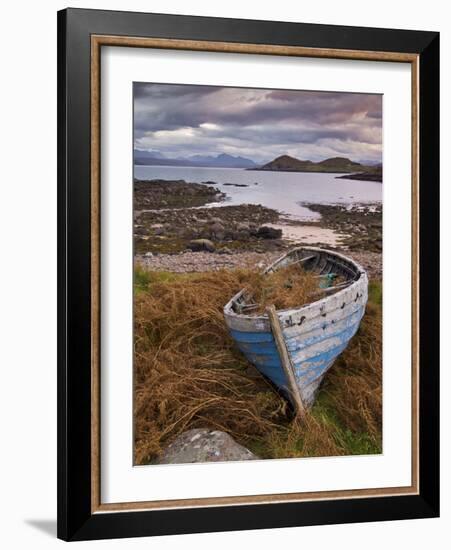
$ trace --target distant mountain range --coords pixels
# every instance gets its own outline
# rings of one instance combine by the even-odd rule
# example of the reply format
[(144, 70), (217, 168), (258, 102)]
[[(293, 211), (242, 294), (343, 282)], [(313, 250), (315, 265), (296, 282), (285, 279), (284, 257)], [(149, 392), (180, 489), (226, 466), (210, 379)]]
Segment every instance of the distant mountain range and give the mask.
[(225, 153), (214, 155), (192, 155), (188, 157), (168, 158), (159, 151), (149, 151), (134, 149), (134, 165), (161, 166), (213, 167), (224, 168), (241, 168), (250, 170), (267, 171), (308, 172), (318, 172), (352, 174), (351, 179), (365, 179), (376, 181), (382, 181), (382, 165), (373, 163), (363, 164), (344, 157), (335, 157), (316, 162), (308, 160), (302, 160), (286, 155), (282, 155), (263, 165), (258, 165), (250, 159), (239, 156), (233, 156)]
[(259, 167), (253, 168), (254, 170), (269, 171), (311, 172), (347, 173), (358, 172), (363, 172), (369, 169), (370, 167), (343, 157), (333, 157), (319, 162), (315, 162), (308, 160), (301, 160), (287, 155), (283, 155)]
[(239, 156), (234, 156), (223, 153), (216, 155), (193, 155), (188, 157), (168, 158), (158, 151), (147, 151), (134, 149), (134, 161), (135, 165), (142, 165), (177, 166), (206, 167), (239, 168), (249, 168), (247, 169), (257, 168), (258, 165), (250, 159)]

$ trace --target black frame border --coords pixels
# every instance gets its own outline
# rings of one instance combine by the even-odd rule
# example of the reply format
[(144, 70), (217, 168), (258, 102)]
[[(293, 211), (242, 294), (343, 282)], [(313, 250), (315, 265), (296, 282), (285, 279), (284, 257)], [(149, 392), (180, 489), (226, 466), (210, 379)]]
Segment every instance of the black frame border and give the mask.
[[(58, 12), (58, 537), (64, 540), (80, 540), (283, 527), (309, 525), (438, 517), (439, 510), (439, 33), (431, 32), (201, 17), (78, 9), (68, 9)], [(417, 54), (419, 58), (419, 306), (420, 376), (419, 399), (420, 407), (419, 430), (419, 495), (379, 497), (159, 510), (91, 513), (91, 248), (90, 201), (91, 191), (90, 45), (93, 34), (275, 45)]]

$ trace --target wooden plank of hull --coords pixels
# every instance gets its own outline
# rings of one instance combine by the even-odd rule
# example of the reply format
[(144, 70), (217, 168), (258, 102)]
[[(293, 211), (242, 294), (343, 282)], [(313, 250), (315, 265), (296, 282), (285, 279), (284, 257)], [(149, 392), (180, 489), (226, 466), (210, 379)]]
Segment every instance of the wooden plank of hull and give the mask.
[[(302, 347), (302, 351), (289, 352), (292, 360), (296, 379), (303, 401), (306, 406), (312, 405), (316, 390), (325, 374), (336, 358), (346, 347), (358, 329), (361, 318), (361, 314), (343, 331), (332, 335), (320, 342)], [(278, 387), (288, 390), (288, 382), (283, 371), (278, 351), (273, 338), (272, 341), (265, 342), (263, 347), (261, 342), (238, 342), (238, 347), (248, 359), (253, 364)], [(267, 335), (270, 339), (272, 334)]]
[[(306, 406), (312, 406), (316, 390), (325, 374), (336, 358), (347, 346), (352, 337), (358, 329), (359, 323), (357, 321), (344, 335), (337, 339), (329, 337), (328, 344), (323, 349), (316, 346), (312, 346), (304, 351), (302, 358), (295, 354), (291, 354), (297, 384), (301, 393), (302, 399)], [(250, 362), (255, 365), (258, 370), (273, 382), (276, 386), (289, 392), (289, 385), (283, 370), (278, 351), (274, 341), (267, 344), (266, 348), (262, 350), (259, 343), (239, 343), (238, 347)]]
[[(364, 307), (360, 305), (348, 313), (350, 314), (338, 320), (331, 319), (326, 321), (322, 318), (319, 324), (308, 331), (304, 331), (303, 327), (296, 327), (296, 331), (286, 328), (283, 332), (288, 350), (294, 352), (321, 341), (325, 340), (335, 334), (340, 333), (356, 323), (359, 323), (364, 313)], [(258, 344), (258, 349), (262, 351), (273, 348), (273, 340), (272, 335), (269, 331), (265, 333), (259, 332), (254, 333), (231, 330), (231, 335), (240, 347), (240, 349), (251, 351), (256, 344)]]
[[(333, 315), (337, 320), (347, 315), (347, 311), (341, 311), (347, 308), (352, 308), (362, 304), (366, 304), (367, 298), (367, 291), (368, 281), (365, 273), (360, 279), (348, 287), (334, 294), (323, 299), (299, 308), (278, 311), (279, 318), (282, 326), (284, 329), (303, 325), (304, 330), (311, 330), (311, 326), (320, 321), (322, 317), (330, 317)], [(234, 312), (230, 301), (225, 307), (224, 312), (227, 325), (232, 330), (243, 332), (268, 332), (270, 329), (270, 324), (267, 316), (240, 315)]]
[(359, 307), (349, 313), (346, 317), (339, 319), (333, 319), (328, 321), (324, 320), (311, 330), (294, 333), (291, 331), (287, 334), (288, 330), (284, 330), (284, 335), (288, 349), (293, 352), (328, 338), (333, 334), (337, 334), (345, 330), (351, 325), (355, 323), (359, 323), (364, 313), (364, 306), (359, 305)]
[(320, 375), (309, 383), (304, 383), (302, 384), (298, 382), (300, 389), (303, 401), (308, 409), (314, 404), (315, 398), (320, 386), (323, 379), (325, 375), (332, 365), (334, 361), (333, 359), (330, 363), (325, 365), (322, 374)]
[(267, 308), (267, 312), (270, 322), (273, 335), (280, 359), (281, 365), (288, 383), (289, 391), (289, 397), (294, 405), (297, 415), (302, 417), (305, 415), (306, 411), (301, 392), (296, 379), (291, 355), (287, 350), (276, 309), (273, 304)]
[[(347, 316), (349, 312), (357, 309), (362, 306), (366, 305), (367, 297), (367, 280), (365, 276), (365, 280), (358, 281), (349, 287), (337, 293), (322, 300), (300, 308), (281, 311), (278, 312), (285, 336), (290, 338), (290, 332), (296, 335), (299, 331), (299, 327), (302, 327), (302, 332), (308, 332), (321, 326), (326, 318), (338, 321)], [(229, 329), (239, 332), (266, 333), (270, 331), (270, 325), (267, 316), (237, 315), (226, 306), (225, 311), (225, 319)]]
[(360, 320), (352, 324), (349, 324), (343, 331), (332, 333), (329, 337), (305, 346), (290, 352), (292, 360), (295, 364), (308, 360), (313, 356), (323, 353), (340, 345), (344, 342), (347, 342), (355, 333), (358, 328)]

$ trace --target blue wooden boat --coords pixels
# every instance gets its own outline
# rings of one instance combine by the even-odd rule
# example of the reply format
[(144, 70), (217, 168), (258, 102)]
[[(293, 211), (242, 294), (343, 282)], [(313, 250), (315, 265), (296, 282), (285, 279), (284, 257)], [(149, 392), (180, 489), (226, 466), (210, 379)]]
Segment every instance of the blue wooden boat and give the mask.
[[(350, 258), (338, 253), (314, 247), (298, 247), (284, 255), (266, 269), (264, 273), (270, 273), (293, 264), (299, 264), (305, 269), (317, 274), (323, 297), (319, 300), (290, 309), (275, 311), (276, 318), (279, 322), (281, 338), (276, 335), (270, 314), (252, 315), (252, 296), (247, 289), (240, 290), (224, 307), (225, 320), (232, 336), (239, 348), (251, 363), (294, 403), (293, 395), (295, 386), (305, 407), (311, 407), (320, 384), (326, 373), (357, 331), (365, 310), (368, 292), (368, 279), (365, 270)], [(333, 280), (333, 275), (339, 275), (340, 284), (327, 286), (327, 281)], [(289, 371), (283, 358), (288, 358)], [(283, 350), (280, 345), (282, 339)]]

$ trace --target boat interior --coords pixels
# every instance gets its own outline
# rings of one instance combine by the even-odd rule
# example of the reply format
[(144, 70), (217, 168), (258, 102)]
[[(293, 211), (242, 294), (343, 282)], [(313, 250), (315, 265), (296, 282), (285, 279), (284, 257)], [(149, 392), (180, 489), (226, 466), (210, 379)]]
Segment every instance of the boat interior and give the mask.
[[(305, 248), (301, 247), (293, 250), (283, 256), (267, 268), (263, 273), (268, 274), (297, 264), (305, 270), (315, 273), (318, 278), (318, 285), (322, 292), (327, 295), (332, 294), (349, 286), (359, 279), (361, 275), (361, 271), (355, 263), (342, 256), (326, 250), (313, 248)], [(233, 299), (232, 308), (235, 313), (242, 314), (251, 314), (254, 309), (259, 306), (254, 304), (250, 293), (244, 289)]]

